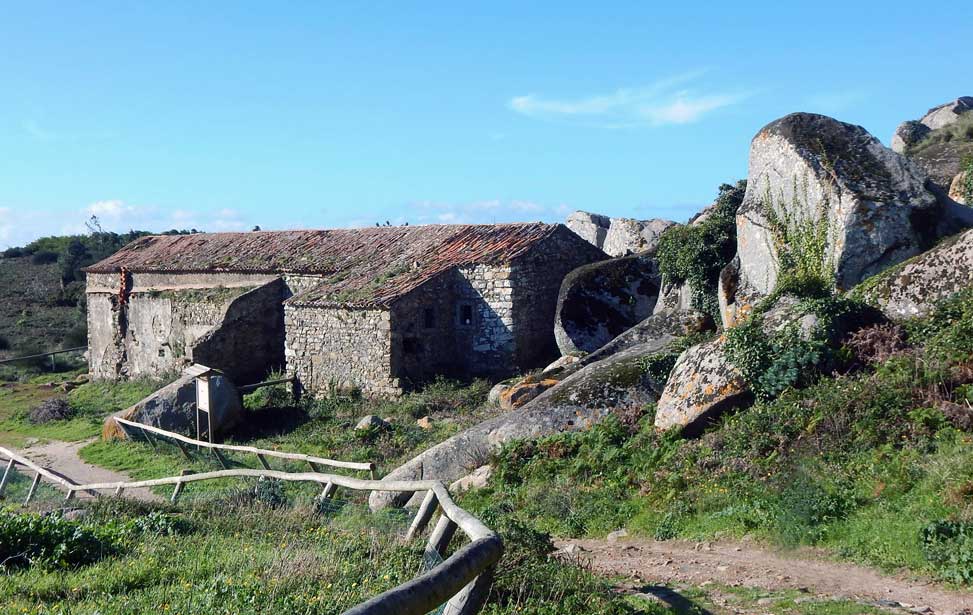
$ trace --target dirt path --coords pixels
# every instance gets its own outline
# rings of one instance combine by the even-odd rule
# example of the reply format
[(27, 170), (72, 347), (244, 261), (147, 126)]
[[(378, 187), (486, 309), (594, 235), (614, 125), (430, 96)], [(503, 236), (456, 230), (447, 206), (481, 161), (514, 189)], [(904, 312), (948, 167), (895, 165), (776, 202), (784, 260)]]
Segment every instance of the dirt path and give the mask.
[[(51, 441), (30, 446), (23, 451), (24, 456), (44, 467), (68, 478), (77, 484), (129, 481), (134, 480), (127, 475), (90, 464), (80, 458), (78, 451), (94, 439), (80, 442)], [(134, 489), (125, 491), (126, 497), (150, 501), (163, 501), (160, 497), (147, 489)], [(78, 498), (88, 498), (93, 497), (86, 493), (78, 493)]]
[(629, 587), (645, 587), (657, 594), (665, 592), (657, 586), (680, 584), (700, 585), (707, 582), (730, 586), (753, 587), (771, 591), (801, 590), (817, 598), (838, 598), (938, 615), (961, 613), (966, 609), (973, 609), (973, 593), (953, 592), (927, 581), (884, 575), (874, 570), (850, 564), (815, 558), (813, 553), (801, 552), (786, 555), (745, 542), (690, 543), (678, 541), (622, 540), (614, 542), (599, 540), (571, 540), (555, 541), (559, 549), (590, 563), (593, 571), (629, 577)]

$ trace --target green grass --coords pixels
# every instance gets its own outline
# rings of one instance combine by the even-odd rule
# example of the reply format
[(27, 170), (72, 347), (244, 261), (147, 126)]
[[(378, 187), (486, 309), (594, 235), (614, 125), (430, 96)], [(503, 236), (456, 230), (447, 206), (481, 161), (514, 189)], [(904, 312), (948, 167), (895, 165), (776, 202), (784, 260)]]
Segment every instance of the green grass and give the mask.
[[(308, 501), (272, 507), (240, 492), (233, 495), (175, 506), (155, 506), (111, 499), (89, 505), (81, 522), (55, 522), (62, 540), (95, 542), (95, 553), (74, 551), (94, 563), (61, 565), (42, 559), (28, 566), (8, 564), (0, 578), (0, 601), (10, 613), (93, 614), (107, 615), (150, 612), (186, 614), (265, 613), (335, 614), (418, 575), (425, 569), (422, 559), (423, 539), (404, 544), (400, 537), (410, 521), (407, 513), (384, 519), (353, 505), (323, 515)], [(546, 557), (552, 548), (547, 538), (514, 525), (499, 524), (507, 542), (507, 554), (499, 568), (494, 589), (485, 613), (496, 615), (519, 613), (581, 615), (647, 614), (660, 615), (671, 612), (660, 607), (634, 608), (612, 592), (610, 586), (582, 569)], [(58, 537), (46, 532), (45, 545), (56, 550)], [(464, 542), (457, 537), (452, 548)]]
[[(162, 386), (164, 382), (149, 379), (124, 382), (94, 382), (83, 384), (65, 394), (59, 391), (59, 384), (74, 378), (78, 372), (35, 376), (25, 382), (0, 385), (0, 444), (17, 448), (23, 447), (29, 439), (42, 440), (62, 440), (71, 442), (85, 440), (100, 434), (103, 421), (108, 415), (128, 407)], [(29, 411), (45, 400), (57, 396), (64, 396), (77, 413), (71, 419), (40, 424), (33, 424), (27, 419)]]
[(497, 471), (489, 488), (463, 497), (463, 504), (483, 511), (503, 503), (515, 517), (536, 528), (562, 536), (602, 536), (619, 527), (657, 538), (707, 539), (748, 536), (783, 546), (815, 545), (840, 556), (889, 570), (901, 569), (953, 579), (973, 573), (962, 558), (951, 564), (929, 559), (922, 540), (923, 530), (936, 522), (949, 521), (967, 528), (973, 521), (973, 436), (952, 425), (940, 409), (943, 404), (967, 404), (973, 389), (973, 290), (945, 303), (932, 317), (909, 325), (911, 349), (903, 355), (854, 373), (827, 375), (802, 390), (794, 389), (725, 418), (700, 438), (692, 440), (655, 432), (651, 406), (636, 426), (610, 419), (587, 431), (511, 443), (493, 460)]

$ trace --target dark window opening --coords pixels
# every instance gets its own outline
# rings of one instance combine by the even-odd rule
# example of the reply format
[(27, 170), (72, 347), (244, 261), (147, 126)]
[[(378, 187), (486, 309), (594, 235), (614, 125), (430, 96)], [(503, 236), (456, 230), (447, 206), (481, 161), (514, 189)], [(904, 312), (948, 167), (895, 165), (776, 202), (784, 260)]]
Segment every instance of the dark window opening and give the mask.
[(417, 354), (421, 352), (422, 348), (420, 341), (416, 338), (403, 338), (403, 352), (406, 354)]
[(459, 319), (461, 325), (465, 326), (469, 326), (473, 324), (473, 310), (472, 305), (465, 304), (460, 306), (460, 310)]
[(423, 318), (424, 328), (431, 329), (435, 327), (435, 313), (433, 308), (425, 308), (423, 314)]
[(164, 348), (160, 348), (158, 352), (158, 356), (164, 358), (166, 355), (165, 349)]

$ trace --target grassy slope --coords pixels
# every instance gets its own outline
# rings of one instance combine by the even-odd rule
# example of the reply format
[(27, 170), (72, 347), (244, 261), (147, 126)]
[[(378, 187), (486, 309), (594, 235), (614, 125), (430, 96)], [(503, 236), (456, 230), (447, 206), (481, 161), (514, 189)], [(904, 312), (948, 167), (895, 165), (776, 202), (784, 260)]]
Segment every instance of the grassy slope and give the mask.
[(29, 257), (16, 258), (0, 258), (0, 313), (0, 336), (7, 339), (14, 350), (53, 350), (61, 347), (66, 333), (80, 321), (78, 309), (73, 306), (60, 306), (55, 303), (60, 294), (60, 276), (57, 263), (40, 265), (32, 264)]
[[(889, 569), (903, 568), (966, 583), (973, 580), (973, 543), (964, 537), (973, 527), (973, 452), (970, 434), (955, 427), (942, 411), (945, 402), (967, 407), (973, 400), (973, 297), (972, 291), (933, 317), (912, 327), (912, 347), (902, 354), (858, 373), (826, 377), (805, 390), (793, 391), (727, 418), (699, 440), (687, 440), (654, 432), (651, 407), (639, 423), (624, 425), (613, 419), (587, 432), (512, 444), (496, 459), (499, 470), (491, 489), (466, 497), (466, 504), (482, 511), (502, 510), (543, 530), (562, 535), (602, 535), (621, 526), (662, 539), (680, 537), (695, 539), (750, 535), (783, 545), (819, 545), (841, 556)], [(923, 529), (941, 521), (962, 534), (943, 545), (955, 561), (937, 559), (923, 539)]]
[[(59, 391), (58, 384), (76, 377), (76, 372), (32, 376), (22, 382), (5, 383), (0, 386), (0, 445), (22, 448), (28, 439), (78, 441), (94, 437), (100, 434), (103, 420), (107, 415), (130, 406), (161, 386), (160, 382), (143, 380), (120, 383), (89, 383), (81, 385), (66, 394)], [(69, 420), (33, 425), (27, 418), (29, 411), (45, 400), (57, 396), (64, 396), (75, 411), (74, 417)]]

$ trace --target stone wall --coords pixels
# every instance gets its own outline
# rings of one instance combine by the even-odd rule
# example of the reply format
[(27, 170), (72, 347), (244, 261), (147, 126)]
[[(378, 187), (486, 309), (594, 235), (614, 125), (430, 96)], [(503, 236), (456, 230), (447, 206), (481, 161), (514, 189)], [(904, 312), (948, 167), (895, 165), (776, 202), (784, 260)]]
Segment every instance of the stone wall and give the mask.
[[(461, 364), (468, 373), (476, 375), (505, 374), (514, 371), (516, 346), (513, 331), (514, 327), (512, 277), (512, 271), (510, 265), (476, 265), (457, 269), (456, 287), (456, 328)], [(472, 317), (467, 324), (464, 313), (467, 309)]]
[(286, 288), (283, 280), (278, 279), (244, 293), (230, 303), (220, 323), (198, 339), (188, 350), (192, 362), (220, 369), (236, 384), (248, 384), (262, 381), (273, 370), (283, 370), (285, 366), (284, 349), (285, 336), (282, 303)]
[[(290, 291), (277, 277), (264, 274), (235, 274), (213, 273), (195, 274), (155, 273), (117, 274), (87, 274), (89, 370), (94, 378), (111, 379), (158, 375), (177, 370), (194, 361), (226, 370), (228, 375), (239, 383), (257, 379), (271, 367), (282, 365), (283, 360), (282, 297)], [(199, 354), (193, 356), (196, 344), (201, 344)], [(220, 331), (224, 324), (230, 328)]]
[(510, 272), (512, 308), (511, 313), (516, 351), (514, 363), (521, 370), (535, 367), (558, 355), (554, 332), (554, 325), (558, 294), (564, 277), (578, 267), (609, 258), (606, 254), (566, 228), (562, 226), (547, 240), (536, 245), (514, 262)]
[(388, 310), (358, 310), (284, 305), (285, 355), (288, 373), (297, 376), (303, 388), (311, 394), (325, 393), (333, 388), (344, 390), (356, 388), (370, 396), (394, 396), (401, 392), (399, 380), (391, 377), (391, 335), (390, 314)]
[(458, 320), (456, 295), (457, 283), (461, 278), (453, 271), (448, 271), (429, 281), (395, 302), (391, 311), (391, 341), (392, 355), (390, 365), (392, 374), (400, 379), (404, 388), (413, 387), (440, 374), (456, 377), (466, 371), (464, 361), (471, 344), (469, 335), (464, 335), (457, 327)]

